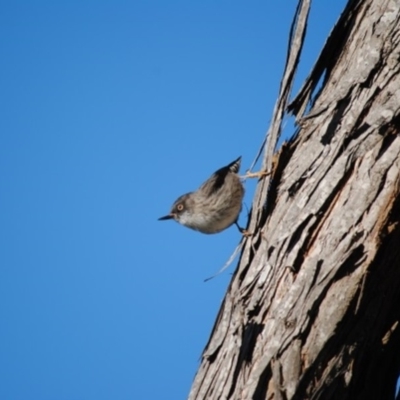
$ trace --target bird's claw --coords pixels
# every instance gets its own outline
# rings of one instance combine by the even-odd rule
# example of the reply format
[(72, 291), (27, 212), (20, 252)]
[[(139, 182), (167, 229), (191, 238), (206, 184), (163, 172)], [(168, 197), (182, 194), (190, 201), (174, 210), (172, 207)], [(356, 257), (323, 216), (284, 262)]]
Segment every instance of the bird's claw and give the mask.
[(246, 175), (243, 176), (243, 179), (252, 178), (256, 178), (260, 179), (270, 175), (271, 173), (271, 171), (262, 171), (252, 172), (248, 171), (247, 170)]
[(243, 228), (239, 225), (237, 221), (236, 220), (235, 224), (240, 232), (241, 232), (243, 236), (247, 237), (251, 237), (253, 234), (247, 230)]
[(241, 232), (243, 236), (248, 237), (250, 237), (254, 235), (250, 232), (244, 229), (242, 229)]

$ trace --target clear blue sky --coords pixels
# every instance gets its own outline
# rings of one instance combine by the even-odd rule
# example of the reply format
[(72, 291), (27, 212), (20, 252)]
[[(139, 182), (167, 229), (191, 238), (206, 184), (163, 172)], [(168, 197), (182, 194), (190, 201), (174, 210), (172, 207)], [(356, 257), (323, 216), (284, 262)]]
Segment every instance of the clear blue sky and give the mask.
[[(2, 1), (0, 17), (1, 84), (0, 99), (0, 322), (0, 398), (5, 400), (144, 399), (185, 399), (235, 265), (208, 284), (202, 281), (223, 266), (241, 237), (234, 227), (217, 235), (203, 235), (171, 222), (157, 222), (157, 218), (166, 214), (177, 196), (197, 188), (213, 171), (242, 155), (242, 171), (248, 168), (258, 150), (270, 120), (287, 51), (288, 33), (296, 0), (273, 1), (170, 1)], [(312, 11), (307, 42), (297, 82), (304, 79), (345, 2), (317, 0)], [(250, 208), (255, 183), (247, 183), (246, 202)], [(247, 223), (243, 212), (241, 223)]]

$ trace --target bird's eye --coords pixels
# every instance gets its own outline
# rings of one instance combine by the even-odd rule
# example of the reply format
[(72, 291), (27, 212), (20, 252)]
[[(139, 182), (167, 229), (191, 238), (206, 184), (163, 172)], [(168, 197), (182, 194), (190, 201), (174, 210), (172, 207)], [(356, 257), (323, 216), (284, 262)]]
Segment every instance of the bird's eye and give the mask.
[(178, 211), (182, 211), (184, 208), (183, 204), (181, 203), (177, 205), (177, 209)]

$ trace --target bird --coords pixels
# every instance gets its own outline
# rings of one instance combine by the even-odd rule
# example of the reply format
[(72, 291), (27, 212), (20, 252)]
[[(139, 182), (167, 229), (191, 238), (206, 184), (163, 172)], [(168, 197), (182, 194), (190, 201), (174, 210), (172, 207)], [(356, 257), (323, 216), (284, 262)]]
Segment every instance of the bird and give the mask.
[(238, 218), (242, 208), (242, 203), (245, 191), (241, 179), (238, 174), (241, 163), (241, 156), (237, 159), (214, 172), (196, 191), (187, 193), (177, 198), (173, 204), (170, 213), (158, 219), (161, 221), (172, 219), (182, 225), (205, 234), (214, 234), (222, 231), (235, 224), (242, 233), (246, 235), (247, 231), (239, 226), (238, 222)]

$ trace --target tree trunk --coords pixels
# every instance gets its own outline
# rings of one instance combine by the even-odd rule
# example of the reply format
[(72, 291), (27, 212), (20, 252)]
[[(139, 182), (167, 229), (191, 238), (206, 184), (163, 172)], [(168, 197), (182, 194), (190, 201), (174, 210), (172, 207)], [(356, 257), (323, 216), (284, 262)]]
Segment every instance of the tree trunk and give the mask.
[[(289, 109), (296, 117), (300, 127), (295, 139), (284, 145), (275, 157), (273, 175), (260, 181), (255, 194), (249, 228), (255, 234), (246, 240), (239, 263), (220, 310), (189, 395), (189, 399), (311, 399), (392, 400), (400, 366), (400, 154), (400, 1), (390, 0), (350, 1), (328, 40), (312, 72)], [(272, 165), (272, 152), (277, 142), (281, 124), (304, 35), (309, 3), (300, 0), (290, 53), (263, 160), (263, 168)], [(310, 99), (322, 77), (324, 81), (315, 101), (310, 105)]]

